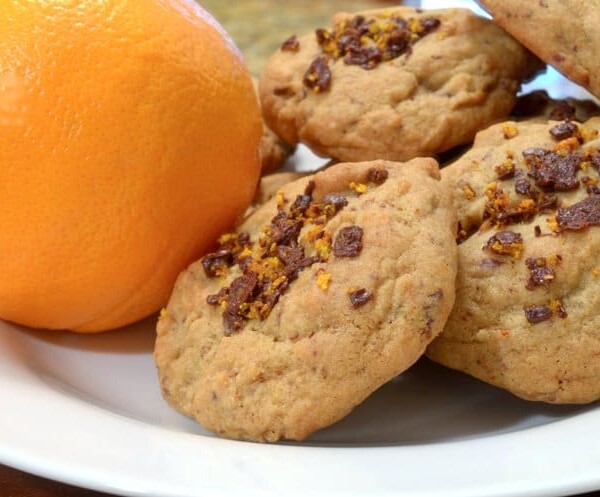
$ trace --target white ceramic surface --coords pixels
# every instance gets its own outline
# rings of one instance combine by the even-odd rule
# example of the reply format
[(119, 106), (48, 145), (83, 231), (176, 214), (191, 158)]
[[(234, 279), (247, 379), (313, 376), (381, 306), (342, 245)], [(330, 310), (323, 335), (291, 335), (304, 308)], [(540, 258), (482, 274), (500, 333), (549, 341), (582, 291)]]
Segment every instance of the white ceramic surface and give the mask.
[(393, 382), (383, 387), (348, 417), (302, 444), (264, 445), (218, 439), (168, 407), (161, 399), (151, 356), (154, 320), (150, 320), (117, 332), (93, 336), (26, 330), (0, 321), (0, 462), (61, 481), (125, 496), (164, 497), (317, 496), (486, 496), (559, 496), (600, 487), (600, 445), (596, 442), (600, 424), (600, 405), (582, 407), (549, 406), (521, 401), (502, 391), (424, 361)]

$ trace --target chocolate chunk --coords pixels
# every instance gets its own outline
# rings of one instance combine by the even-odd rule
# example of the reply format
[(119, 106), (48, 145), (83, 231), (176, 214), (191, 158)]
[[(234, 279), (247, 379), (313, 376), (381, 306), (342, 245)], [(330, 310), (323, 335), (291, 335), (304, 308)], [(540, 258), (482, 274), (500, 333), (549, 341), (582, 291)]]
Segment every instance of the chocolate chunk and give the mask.
[(300, 48), (299, 40), (298, 39), (296, 35), (292, 35), (282, 43), (281, 48), (282, 51), (293, 52), (298, 52)]
[(557, 191), (567, 191), (579, 188), (580, 183), (576, 176), (577, 172), (581, 167), (582, 158), (580, 154), (571, 154), (564, 156), (555, 152), (548, 151), (541, 159), (533, 163), (529, 175), (534, 178), (536, 185), (540, 187)]
[(530, 271), (530, 276), (526, 286), (527, 290), (532, 290), (540, 286), (548, 287), (551, 282), (555, 279), (555, 272), (553, 268), (549, 266), (545, 258), (529, 258), (524, 262)]
[(396, 28), (389, 34), (384, 53), (384, 57), (387, 59), (392, 59), (398, 57), (407, 51), (410, 45), (410, 33), (407, 29), (401, 28)]
[(288, 218), (283, 210), (278, 213), (271, 222), (272, 241), (278, 245), (291, 245), (296, 243), (303, 225), (301, 221)]
[(245, 320), (240, 308), (242, 304), (252, 302), (256, 293), (259, 288), (258, 281), (258, 275), (252, 271), (233, 280), (229, 288), (227, 305), (223, 315), (226, 335), (239, 330), (243, 328)]
[(305, 188), (304, 193), (305, 195), (312, 196), (313, 193), (316, 186), (315, 181), (313, 180), (309, 180)]
[(310, 65), (304, 76), (303, 81), (304, 85), (315, 92), (327, 91), (330, 87), (331, 83), (331, 71), (328, 64), (328, 56), (318, 56)]
[(346, 197), (342, 195), (336, 194), (327, 194), (323, 199), (323, 203), (331, 205), (335, 208), (336, 213), (344, 207), (348, 205), (348, 201)]
[(230, 267), (234, 262), (234, 254), (230, 250), (222, 249), (217, 252), (208, 254), (202, 258), (202, 266), (207, 277), (211, 278), (225, 275), (226, 268)]
[(375, 68), (379, 62), (381, 62), (383, 58), (383, 53), (377, 46), (362, 46), (357, 49), (351, 48), (343, 59), (344, 63), (348, 65), (357, 65), (368, 70)]
[(335, 239), (333, 249), (334, 255), (338, 257), (356, 257), (362, 252), (362, 242), (363, 230), (359, 226), (353, 225), (341, 229), (338, 233)]
[(591, 163), (596, 169), (596, 170), (600, 170), (600, 151), (597, 151), (591, 155), (592, 156), (588, 158)]
[(373, 294), (368, 289), (362, 288), (357, 290), (353, 291), (348, 294), (351, 302), (352, 308), (356, 309), (363, 306), (373, 298)]
[(600, 187), (596, 184), (592, 185), (588, 185), (586, 188), (586, 192), (590, 195), (600, 195)]
[(549, 307), (545, 306), (529, 306), (524, 309), (525, 315), (528, 322), (535, 324), (548, 320), (552, 318), (552, 311)]
[(575, 136), (578, 131), (578, 126), (574, 123), (570, 121), (565, 121), (554, 126), (549, 130), (550, 134), (557, 140), (563, 140)]
[(291, 214), (296, 215), (301, 215), (309, 208), (312, 198), (310, 195), (303, 194), (305, 195), (298, 195), (295, 200), (290, 209)]
[(489, 239), (486, 244), (485, 248), (487, 248), (493, 252), (502, 255), (510, 255), (514, 257), (519, 257), (524, 247), (523, 240), (521, 234), (510, 231), (499, 231)]
[(539, 225), (536, 225), (534, 228), (534, 233), (535, 237), (539, 237), (543, 234), (542, 233), (541, 229)]
[(327, 43), (332, 39), (332, 33), (326, 29), (322, 28), (318, 28), (315, 30), (315, 34), (317, 42), (320, 46), (324, 46)]
[(525, 149), (522, 153), (526, 163), (531, 167), (536, 164), (536, 162), (541, 160), (549, 151), (545, 149), (532, 147), (532, 148)]
[(559, 228), (563, 230), (580, 230), (592, 226), (596, 226), (600, 225), (600, 196), (592, 196), (565, 208), (559, 208), (557, 212), (556, 219)]
[(441, 22), (439, 19), (432, 17), (425, 17), (420, 20), (422, 26), (426, 33), (428, 33), (436, 29), (440, 26)]
[(284, 246), (280, 246), (278, 249), (278, 256), (285, 265), (284, 273), (290, 282), (295, 279), (300, 271), (316, 262), (316, 258), (307, 258), (303, 247), (301, 246), (288, 247)]
[[(420, 39), (439, 27), (440, 20), (432, 17), (425, 17), (419, 21), (413, 20), (409, 23), (404, 19), (394, 15), (378, 18), (368, 19), (361, 15), (356, 15), (349, 21), (337, 22), (332, 31), (319, 28), (316, 32), (316, 39), (323, 52), (335, 60), (342, 58), (345, 64), (352, 65), (357, 65), (364, 69), (369, 70), (377, 66), (381, 61), (388, 61), (406, 53), (410, 53), (412, 46)], [(314, 75), (310, 79), (315, 80)]]
[(285, 292), (289, 285), (289, 281), (286, 280), (267, 294), (262, 296), (260, 315), (262, 319), (265, 319), (270, 313), (281, 297)]
[(385, 169), (379, 168), (369, 168), (367, 176), (368, 181), (378, 185), (382, 184), (386, 181), (389, 176), (389, 171)]
[(538, 202), (538, 212), (541, 213), (552, 211), (556, 210), (558, 203), (558, 198), (554, 195), (543, 195)]
[(536, 198), (538, 192), (527, 178), (526, 174), (520, 170), (515, 173), (516, 178), (514, 184), (516, 193), (532, 198)]

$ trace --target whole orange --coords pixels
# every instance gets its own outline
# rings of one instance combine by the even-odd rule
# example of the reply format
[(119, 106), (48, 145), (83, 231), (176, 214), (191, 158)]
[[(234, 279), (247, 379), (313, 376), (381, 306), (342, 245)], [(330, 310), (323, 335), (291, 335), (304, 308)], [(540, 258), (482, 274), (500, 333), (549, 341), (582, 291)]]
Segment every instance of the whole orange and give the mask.
[(251, 200), (260, 170), (258, 149), (261, 133), (260, 113), (249, 74), (233, 44), (212, 17), (190, 0), (1, 0), (0, 5), (0, 303), (0, 318), (35, 327), (91, 332), (115, 328), (151, 314), (166, 303), (177, 275), (183, 268), (210, 248), (215, 239), (241, 215)]

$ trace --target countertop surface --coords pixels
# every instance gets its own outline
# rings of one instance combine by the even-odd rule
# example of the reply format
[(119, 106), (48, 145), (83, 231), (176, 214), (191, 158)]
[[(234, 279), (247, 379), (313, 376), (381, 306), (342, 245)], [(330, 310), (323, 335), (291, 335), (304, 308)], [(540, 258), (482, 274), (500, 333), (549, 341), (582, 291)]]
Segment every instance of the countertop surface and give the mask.
[[(4, 466), (0, 466), (0, 497), (114, 497), (107, 494), (101, 493), (66, 485), (41, 478)], [(591, 493), (583, 494), (577, 497), (600, 497), (600, 491)]]

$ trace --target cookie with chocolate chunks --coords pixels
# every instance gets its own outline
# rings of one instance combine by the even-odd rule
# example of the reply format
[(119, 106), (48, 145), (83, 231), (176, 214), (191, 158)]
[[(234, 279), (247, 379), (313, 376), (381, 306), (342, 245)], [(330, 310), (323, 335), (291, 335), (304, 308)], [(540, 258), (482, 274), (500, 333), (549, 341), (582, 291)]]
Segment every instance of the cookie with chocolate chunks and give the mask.
[(547, 63), (551, 65), (572, 81), (585, 87), (600, 98), (600, 69), (597, 56), (597, 48), (600, 43), (600, 32), (597, 27), (600, 20), (600, 5), (596, 2), (576, 0), (540, 0), (534, 1), (512, 0), (476, 0), (493, 16), (493, 20)]
[(464, 9), (450, 9), (425, 11), (408, 7), (396, 7), (353, 14), (340, 13), (333, 18), (332, 25), (293, 39), (294, 50), (289, 50), (287, 42), (271, 57), (260, 81), (260, 96), (265, 119), (275, 132), (290, 144), (305, 143), (317, 154), (346, 161), (382, 159), (401, 160), (434, 155), (472, 141), (477, 131), (508, 116), (515, 103), (520, 83), (541, 68), (541, 62), (495, 24)]
[(495, 125), (479, 133), (471, 150), (442, 171), (443, 183), (453, 191), (459, 217), (458, 242), (459, 263), (456, 304), (441, 335), (428, 348), (427, 355), (439, 363), (463, 371), (526, 399), (554, 403), (586, 403), (600, 399), (600, 219), (600, 137), (600, 118), (593, 118), (583, 123), (568, 120), (508, 122)]
[(434, 159), (416, 159), (407, 165), (389, 162), (343, 163), (285, 185), (241, 224), (236, 232), (223, 235), (214, 254), (208, 254), (180, 275), (171, 298), (158, 323), (155, 358), (164, 397), (171, 405), (221, 436), (261, 441), (300, 440), (343, 417), (381, 385), (410, 367), (440, 331), (453, 305), (456, 270), (455, 215), (449, 193), (441, 187), (439, 169)]
[(511, 113), (511, 118), (518, 120), (529, 120), (534, 118), (538, 118), (544, 120), (557, 120), (562, 121), (566, 120), (583, 122), (593, 117), (600, 116), (600, 108), (597, 103), (589, 99), (578, 99), (574, 98), (552, 99), (545, 90), (537, 90), (530, 93), (519, 96), (516, 104)]

